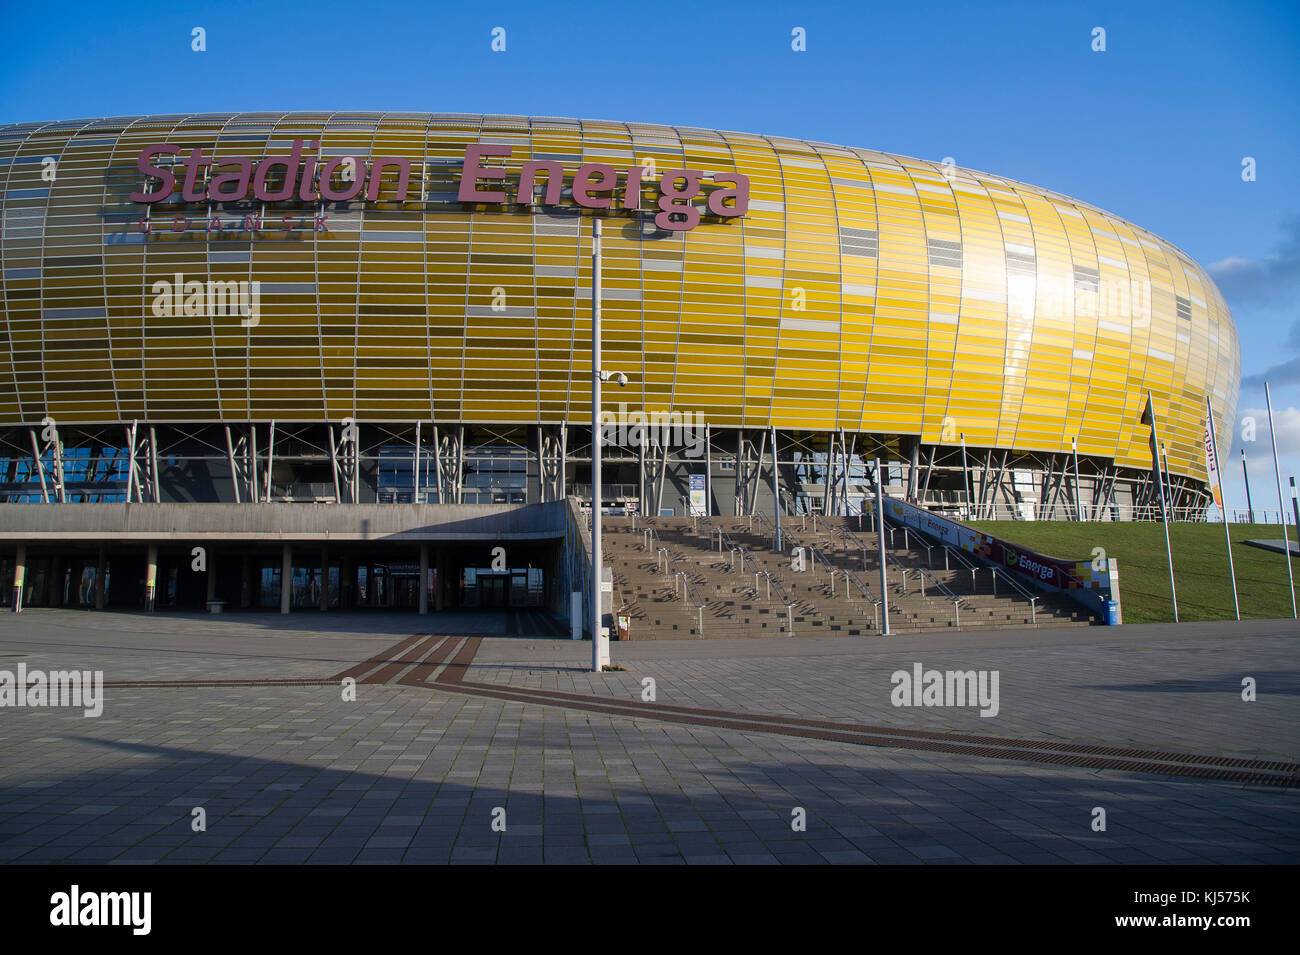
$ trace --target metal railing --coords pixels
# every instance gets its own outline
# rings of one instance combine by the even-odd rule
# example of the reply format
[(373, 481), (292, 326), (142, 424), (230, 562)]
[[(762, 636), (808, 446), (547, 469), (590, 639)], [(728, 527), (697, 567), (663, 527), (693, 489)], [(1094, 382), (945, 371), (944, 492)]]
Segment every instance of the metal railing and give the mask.
[[(1012, 575), (1003, 572), (1002, 579), (1007, 587), (1030, 602), (1031, 610), (1031, 620), (1036, 626), (1036, 602), (1042, 595), (1035, 594), (1026, 587), (1018, 582)], [(972, 581), (972, 594), (976, 591), (976, 577), (980, 566), (968, 558), (959, 550), (944, 543), (945, 565), (948, 557), (954, 558), (957, 563), (965, 570), (970, 572)], [(998, 568), (988, 566), (992, 582), (992, 595), (997, 596)]]
[(874, 627), (878, 632), (881, 628), (879, 612), (885, 597), (877, 599), (869, 586), (850, 570), (842, 568), (837, 568), (837, 572), (843, 575), (845, 580), (846, 599), (853, 600), (849, 590), (850, 586), (854, 587), (865, 602), (871, 603), (873, 607), (873, 617)]
[(665, 546), (654, 528), (646, 528), (643, 532), (647, 541), (652, 541), (658, 545), (656, 550), (657, 564), (673, 582), (674, 597), (681, 596), (685, 606), (696, 609), (697, 633), (702, 635), (704, 631), (703, 622), (703, 610), (708, 602), (700, 592), (698, 586), (686, 570), (678, 565), (669, 549)]
[(767, 579), (769, 587), (777, 590), (778, 598), (785, 606), (787, 617), (787, 636), (794, 636), (793, 623), (793, 606), (795, 601), (792, 596), (786, 589), (780, 578), (766, 571), (762, 571)]
[[(934, 500), (930, 499), (916, 504), (935, 514), (962, 522), (979, 521), (1053, 521), (1074, 523), (1079, 522), (1148, 522), (1161, 520), (1159, 503), (1094, 505), (1083, 501), (1081, 514), (1077, 513), (1073, 500), (1063, 499), (1048, 507), (1036, 502), (1027, 502), (1023, 504), (988, 503), (984, 504)], [(1202, 503), (1189, 505), (1167, 505), (1171, 522), (1188, 523), (1206, 523), (1208, 506)], [(1272, 517), (1277, 518), (1278, 511), (1272, 511)]]
[[(793, 608), (795, 600), (785, 586), (781, 577), (765, 569), (760, 569), (761, 561), (741, 543), (737, 541), (710, 518), (707, 522), (711, 539), (716, 535), (717, 544), (719, 552), (726, 550), (732, 554), (732, 571), (744, 573), (745, 562), (747, 558), (755, 576), (755, 599), (758, 599), (758, 578), (763, 577), (767, 583), (767, 600), (771, 602), (771, 594), (773, 590), (777, 593), (778, 600), (785, 606), (787, 615), (787, 635), (793, 635)], [(760, 512), (745, 516), (752, 533), (753, 522), (757, 519), (761, 530), (765, 530), (775, 538), (775, 529)]]
[[(926, 588), (926, 578), (930, 580), (930, 589), (939, 593), (942, 598), (953, 603), (955, 626), (959, 629), (962, 598), (931, 573), (922, 568), (908, 568), (886, 547), (886, 569), (892, 566), (896, 569), (905, 594), (907, 574), (911, 572), (917, 573), (922, 598), (929, 598)], [(895, 532), (898, 528), (903, 531), (905, 548), (911, 549), (913, 537), (917, 547), (927, 550), (927, 564), (933, 569), (933, 545), (929, 544), (922, 535), (904, 526), (897, 528), (886, 514), (886, 530), (889, 534), (889, 548), (896, 548)], [(839, 536), (846, 550), (851, 549), (861, 552), (864, 569), (866, 565), (866, 556), (871, 547), (850, 531), (847, 520), (839, 527)]]
[(929, 577), (931, 590), (938, 592), (941, 599), (951, 602), (953, 606), (954, 618), (954, 628), (961, 629), (960, 612), (963, 599), (935, 577), (928, 571), (922, 568), (905, 568), (896, 556), (886, 551), (887, 564), (893, 564), (898, 571), (903, 592), (907, 594), (907, 575), (910, 570), (918, 575), (920, 595), (924, 599), (933, 599), (926, 589), (926, 578)]
[[(1014, 579), (1011, 575), (1003, 573), (1003, 578), (1010, 588), (1029, 601), (1031, 610), (1031, 619), (1036, 627), (1036, 603), (1040, 596), (1033, 593)], [(998, 573), (996, 567), (990, 567), (992, 577), (993, 595), (997, 596)]]
[[(640, 488), (638, 484), (607, 484), (602, 481), (602, 503), (611, 503), (622, 500), (639, 500)], [(590, 484), (585, 485), (573, 484), (568, 493), (589, 502), (591, 497), (592, 489)]]
[[(880, 630), (880, 607), (887, 598), (884, 594), (879, 599), (867, 584), (849, 569), (836, 563), (833, 558), (815, 545), (791, 538), (793, 544), (807, 551), (810, 559), (809, 572), (815, 576), (818, 559), (828, 575), (832, 597), (836, 596), (835, 581), (836, 575), (844, 577), (845, 599), (853, 602), (851, 587), (856, 590), (863, 601), (872, 604), (874, 626), (875, 630)], [(867, 551), (855, 538), (845, 532), (845, 542), (855, 550)]]
[(941, 545), (944, 556), (944, 569), (948, 571), (950, 559), (955, 561), (961, 569), (970, 573), (971, 577), (972, 595), (977, 591), (977, 573), (980, 568), (976, 563), (966, 557), (960, 549), (954, 548), (947, 543)]
[(776, 532), (775, 525), (761, 512), (756, 512), (750, 517), (758, 522), (759, 526), (772, 541), (774, 551), (776, 544)]
[[(1010, 589), (1028, 601), (1030, 605), (1032, 625), (1036, 626), (1036, 604), (1041, 595), (1033, 593), (1004, 571), (1002, 578)], [(972, 594), (976, 588), (976, 572), (978, 568), (975, 564), (957, 553), (956, 549), (947, 544), (943, 544), (946, 568), (948, 556), (955, 556), (972, 574)], [(896, 527), (902, 529), (906, 536), (909, 532), (921, 540), (925, 539), (919, 532), (886, 515), (886, 523), (891, 531)], [(998, 573), (996, 567), (989, 566), (992, 582), (992, 595), (997, 596)], [(947, 593), (952, 592), (944, 588)]]

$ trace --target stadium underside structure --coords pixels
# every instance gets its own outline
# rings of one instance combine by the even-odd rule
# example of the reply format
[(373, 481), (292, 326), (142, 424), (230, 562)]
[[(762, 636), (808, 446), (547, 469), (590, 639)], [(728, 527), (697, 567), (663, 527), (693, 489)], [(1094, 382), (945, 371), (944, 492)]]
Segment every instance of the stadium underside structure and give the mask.
[[(0, 503), (237, 503), (522, 504), (591, 497), (591, 427), (562, 425), (466, 425), (435, 422), (326, 424), (295, 422), (175, 425), (133, 422), (128, 425), (12, 428), (0, 432)], [(885, 491), (959, 520), (1157, 520), (1160, 515), (1155, 473), (1084, 454), (1021, 451), (923, 442), (916, 436), (712, 426), (708, 422), (661, 429), (608, 425), (602, 445), (602, 504), (607, 512), (650, 515), (772, 515), (775, 497), (783, 514), (857, 515), (874, 493), (876, 460), (881, 461)], [(1202, 481), (1167, 473), (1165, 493), (1174, 520), (1202, 520), (1211, 501)]]

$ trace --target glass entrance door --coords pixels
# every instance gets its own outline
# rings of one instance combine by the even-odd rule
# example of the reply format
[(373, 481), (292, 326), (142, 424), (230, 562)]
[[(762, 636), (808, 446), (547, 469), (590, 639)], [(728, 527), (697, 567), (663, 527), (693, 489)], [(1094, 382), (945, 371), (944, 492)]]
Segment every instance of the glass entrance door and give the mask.
[(501, 575), (479, 575), (479, 607), (494, 609), (500, 609), (507, 607), (508, 583), (508, 577)]

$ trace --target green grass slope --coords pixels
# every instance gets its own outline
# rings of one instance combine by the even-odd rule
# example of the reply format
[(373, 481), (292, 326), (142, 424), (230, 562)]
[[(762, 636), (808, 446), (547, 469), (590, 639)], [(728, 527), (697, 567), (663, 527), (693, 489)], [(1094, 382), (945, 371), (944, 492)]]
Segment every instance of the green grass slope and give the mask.
[[(1073, 560), (1090, 559), (1097, 546), (1118, 560), (1123, 613), (1125, 623), (1173, 621), (1173, 613), (1162, 523), (1096, 523), (980, 521), (969, 526), (1049, 556)], [(1170, 524), (1170, 538), (1178, 597), (1179, 618), (1184, 621), (1234, 619), (1233, 600), (1222, 524)], [(1292, 610), (1283, 555), (1243, 544), (1246, 539), (1282, 539), (1281, 525), (1231, 524), (1230, 529), (1241, 613), (1244, 618), (1291, 618)], [(1290, 539), (1295, 540), (1295, 528), (1288, 528)], [(1293, 566), (1300, 576), (1300, 559)]]

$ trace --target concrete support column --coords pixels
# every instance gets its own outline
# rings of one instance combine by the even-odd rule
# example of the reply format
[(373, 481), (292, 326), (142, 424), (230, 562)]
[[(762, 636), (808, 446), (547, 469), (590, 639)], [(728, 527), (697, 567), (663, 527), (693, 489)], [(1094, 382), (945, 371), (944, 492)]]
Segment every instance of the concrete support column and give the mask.
[(280, 588), (280, 614), (290, 614), (290, 609), (292, 582), (292, 550), (290, 545), (286, 543), (282, 545), (282, 570)]
[(356, 574), (353, 557), (345, 555), (341, 561), (340, 584), (340, 610), (350, 610), (354, 605), (354, 593), (356, 581)]
[(320, 575), (320, 588), (319, 609), (322, 611), (328, 611), (329, 607), (329, 564), (328, 549), (322, 546), (321, 556)]
[(13, 591), (12, 596), (12, 609), (14, 613), (21, 613), (23, 606), (23, 602), (25, 582), (25, 575), (27, 560), (27, 549), (25, 543), (18, 543), (16, 550)]
[(419, 595), (418, 610), (419, 614), (424, 615), (428, 613), (429, 549), (428, 544), (420, 544), (420, 558)]
[(366, 564), (367, 576), (367, 594), (366, 605), (370, 607), (377, 607), (377, 587), (375, 586), (374, 565), (371, 561)]
[(212, 601), (216, 599), (216, 591), (217, 575), (215, 554), (211, 553), (211, 548), (207, 548), (206, 593), (205, 601)]
[(145, 585), (145, 612), (154, 613), (156, 597), (157, 567), (158, 561), (157, 544), (152, 542), (148, 544), (147, 555)]
[(95, 584), (95, 608), (102, 611), (105, 607), (106, 597), (107, 551), (105, 546), (101, 545), (98, 551)]

